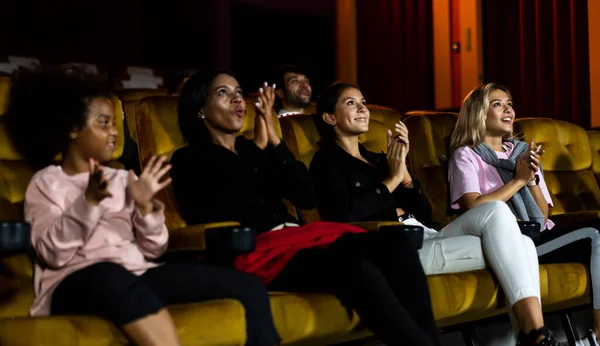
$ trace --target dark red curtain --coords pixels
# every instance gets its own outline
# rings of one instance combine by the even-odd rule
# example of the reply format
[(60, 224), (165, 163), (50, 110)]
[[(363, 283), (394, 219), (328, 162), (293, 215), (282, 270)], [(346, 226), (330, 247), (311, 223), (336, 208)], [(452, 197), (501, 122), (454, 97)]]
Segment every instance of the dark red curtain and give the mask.
[(433, 109), (434, 105), (432, 6), (431, 0), (357, 0), (357, 35), (358, 83), (369, 103), (379, 104), (395, 108), (402, 112), (419, 109)]
[(487, 82), (496, 82), (506, 85), (512, 92), (518, 117), (547, 117), (571, 122), (589, 129), (590, 124), (590, 95), (587, 6), (587, 1), (577, 0), (483, 0), (484, 46), (484, 77)]

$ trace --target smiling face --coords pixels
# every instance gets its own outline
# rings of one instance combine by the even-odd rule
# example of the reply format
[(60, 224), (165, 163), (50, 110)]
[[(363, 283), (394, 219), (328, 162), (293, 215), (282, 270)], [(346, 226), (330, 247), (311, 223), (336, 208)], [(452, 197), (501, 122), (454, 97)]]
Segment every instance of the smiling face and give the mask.
[(309, 78), (305, 74), (290, 72), (286, 72), (283, 77), (285, 89), (283, 92), (283, 101), (284, 108), (306, 108), (310, 104), (312, 92), (312, 89)]
[(87, 119), (84, 127), (77, 131), (73, 131), (70, 136), (69, 154), (74, 154), (80, 156), (80, 158), (87, 161), (90, 157), (100, 162), (111, 161), (114, 152), (118, 133), (115, 126), (115, 122), (114, 107), (110, 99), (102, 97), (97, 97), (90, 102), (87, 114)]
[(486, 118), (486, 135), (496, 137), (504, 137), (512, 133), (515, 114), (512, 101), (509, 95), (504, 90), (496, 89), (489, 93), (488, 99), (489, 101), (489, 107)]
[(243, 92), (236, 79), (230, 75), (224, 74), (218, 74), (213, 81), (204, 106), (200, 111), (199, 116), (204, 119), (207, 127), (212, 131), (229, 134), (237, 132), (242, 128), (246, 105), (243, 96)]
[(366, 105), (366, 101), (361, 92), (355, 88), (346, 88), (341, 94), (336, 104), (334, 114), (324, 113), (323, 116), (325, 121), (331, 125), (334, 125), (334, 130), (338, 138), (344, 137), (357, 136), (368, 131), (369, 125), (370, 113)]

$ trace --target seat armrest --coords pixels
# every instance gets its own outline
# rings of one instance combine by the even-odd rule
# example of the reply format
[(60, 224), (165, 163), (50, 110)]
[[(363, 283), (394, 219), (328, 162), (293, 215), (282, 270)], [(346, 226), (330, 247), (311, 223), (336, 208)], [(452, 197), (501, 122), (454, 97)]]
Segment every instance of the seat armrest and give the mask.
[(600, 211), (580, 211), (576, 212), (569, 212), (562, 214), (558, 214), (550, 216), (550, 218), (555, 224), (557, 228), (561, 228), (570, 225), (578, 224), (593, 221), (600, 219)]
[(394, 226), (403, 225), (401, 222), (397, 221), (367, 221), (363, 222), (357, 222), (351, 223), (351, 224), (362, 228), (367, 230), (368, 231), (372, 232), (373, 231), (379, 231), (381, 227), (388, 226)]
[(423, 227), (419, 226), (406, 225), (401, 222), (397, 221), (374, 221), (372, 222), (361, 222), (351, 223), (354, 225), (365, 229), (371, 232), (377, 231), (386, 232), (404, 232), (407, 237), (408, 241), (410, 241), (417, 250), (422, 248), (424, 235), (424, 231)]
[(518, 221), (518, 223), (521, 233), (529, 237), (534, 241), (540, 240), (539, 239), (541, 230), (541, 226), (540, 223), (531, 221)]
[(232, 226), (228, 227), (210, 228), (205, 231), (206, 247), (207, 256), (223, 256), (233, 258), (241, 254), (249, 253), (255, 250), (256, 246), (256, 233), (254, 229), (248, 227), (236, 226)]
[(5, 258), (13, 255), (27, 253), (30, 248), (30, 235), (31, 229), (29, 224), (25, 222), (0, 222), (0, 258)]
[(423, 245), (424, 235), (424, 229), (422, 226), (399, 224), (394, 225), (384, 225), (379, 228), (379, 232), (403, 232), (406, 238), (406, 240), (410, 242), (416, 250), (421, 249)]
[(215, 229), (235, 226), (239, 226), (239, 222), (228, 221), (226, 222), (220, 222), (201, 224), (176, 229), (169, 232), (169, 242), (167, 250), (167, 253), (182, 252), (197, 252), (206, 250), (206, 231), (209, 229)]

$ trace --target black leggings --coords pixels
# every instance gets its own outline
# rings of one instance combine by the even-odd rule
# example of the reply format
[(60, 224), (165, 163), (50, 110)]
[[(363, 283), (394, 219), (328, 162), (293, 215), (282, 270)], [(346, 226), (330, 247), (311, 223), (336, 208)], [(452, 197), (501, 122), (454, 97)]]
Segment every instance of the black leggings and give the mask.
[(592, 289), (592, 301), (594, 309), (600, 309), (600, 234), (598, 230), (600, 229), (600, 220), (585, 220), (581, 222), (575, 222), (565, 227), (560, 228), (556, 227), (552, 229), (541, 232), (540, 238), (536, 243), (540, 264), (574, 262), (581, 263), (589, 266)]
[(280, 274), (269, 286), (270, 290), (308, 292), (322, 292), (334, 294), (344, 305), (357, 311), (363, 323), (389, 346), (401, 345), (414, 346), (440, 345), (439, 337), (433, 315), (427, 281), (416, 250), (400, 232), (389, 231), (357, 234), (345, 234), (327, 248), (318, 248), (302, 250), (295, 255)]
[(267, 290), (263, 283), (257, 277), (233, 270), (191, 263), (166, 264), (149, 270), (139, 277), (135, 275), (116, 263), (110, 262), (101, 262), (79, 270), (67, 276), (57, 287), (52, 298), (51, 311), (52, 315), (78, 315), (85, 314), (101, 316), (120, 326), (157, 312), (166, 305), (229, 298), (236, 299), (242, 303), (245, 310), (247, 337), (246, 345), (271, 346), (279, 343), (279, 337), (275, 328), (271, 313)]

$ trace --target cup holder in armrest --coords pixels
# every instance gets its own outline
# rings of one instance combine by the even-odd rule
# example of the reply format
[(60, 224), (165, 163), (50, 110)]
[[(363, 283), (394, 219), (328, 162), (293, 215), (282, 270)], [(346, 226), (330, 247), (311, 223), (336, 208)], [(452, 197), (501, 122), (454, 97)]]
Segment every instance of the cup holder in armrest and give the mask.
[(234, 226), (229, 227), (213, 228), (205, 230), (206, 248), (206, 261), (211, 264), (229, 267), (233, 267), (233, 262), (238, 255), (254, 251), (256, 244), (256, 233), (254, 229), (246, 227)]
[(539, 240), (541, 229), (540, 223), (532, 221), (518, 221), (518, 224), (522, 234), (527, 236), (529, 237), (534, 241), (535, 241)]
[(256, 243), (256, 232), (252, 228), (236, 226), (230, 227), (212, 228), (205, 231), (206, 243), (206, 252), (224, 252), (236, 255), (251, 252), (255, 249)]
[(30, 234), (31, 230), (29, 224), (24, 222), (0, 222), (0, 258), (5, 258), (16, 254), (27, 253), (30, 247)]
[(414, 247), (414, 248), (418, 250), (422, 248), (423, 244), (424, 231), (423, 227), (419, 226), (407, 225), (389, 225), (387, 226), (381, 226), (379, 230), (381, 232), (403, 232), (406, 238), (406, 240), (410, 242)]

